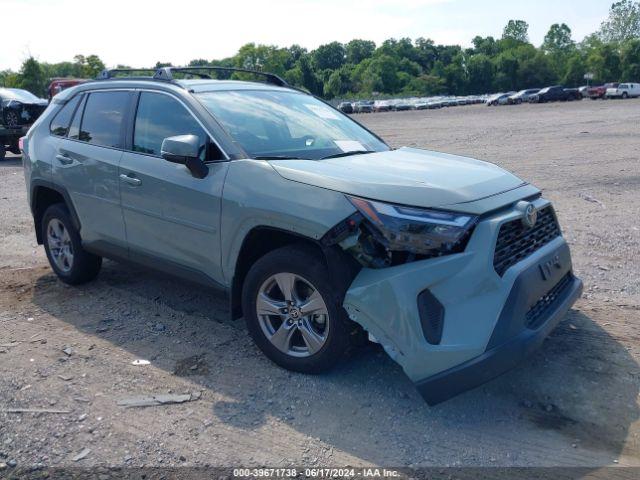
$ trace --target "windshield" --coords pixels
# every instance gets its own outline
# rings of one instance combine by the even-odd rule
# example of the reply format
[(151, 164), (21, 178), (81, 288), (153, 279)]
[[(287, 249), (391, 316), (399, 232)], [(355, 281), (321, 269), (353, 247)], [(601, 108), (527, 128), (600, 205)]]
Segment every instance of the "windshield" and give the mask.
[(252, 157), (277, 157), (309, 159), (320, 159), (349, 152), (378, 151), (390, 150), (387, 146), (373, 135), (344, 115), (311, 96), (291, 91), (249, 90), (230, 90), (198, 93), (197, 96), (203, 104), (221, 123), (235, 141)]
[(9, 88), (4, 89), (0, 89), (0, 97), (6, 100), (15, 100), (23, 102), (36, 102), (41, 100), (31, 93), (25, 90), (19, 89)]

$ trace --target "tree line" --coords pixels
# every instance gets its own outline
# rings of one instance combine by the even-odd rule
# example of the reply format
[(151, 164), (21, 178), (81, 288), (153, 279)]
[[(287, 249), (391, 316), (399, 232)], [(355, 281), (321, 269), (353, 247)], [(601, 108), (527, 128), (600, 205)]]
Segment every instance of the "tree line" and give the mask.
[[(541, 46), (537, 47), (529, 42), (528, 25), (524, 20), (509, 20), (500, 38), (475, 36), (469, 49), (456, 45), (440, 45), (427, 38), (391, 38), (378, 45), (369, 40), (354, 39), (347, 43), (331, 42), (310, 51), (298, 45), (283, 47), (250, 43), (243, 45), (234, 56), (220, 60), (193, 59), (188, 66), (215, 66), (236, 67), (271, 72), (281, 76), (288, 82), (325, 98), (362, 98), (375, 96), (412, 95), (424, 96), (442, 94), (462, 95), (514, 90), (556, 84), (575, 86), (585, 84), (584, 75), (591, 72), (594, 83), (613, 81), (640, 81), (640, 1), (622, 0), (612, 4), (608, 15), (598, 30), (580, 42), (573, 41), (570, 27), (564, 23), (551, 25)], [(0, 85), (24, 88), (42, 97), (52, 77), (93, 78), (106, 66), (97, 55), (77, 55), (73, 61), (50, 64), (30, 57), (25, 60), (19, 72), (0, 71)], [(172, 65), (167, 62), (157, 62), (154, 68)]]

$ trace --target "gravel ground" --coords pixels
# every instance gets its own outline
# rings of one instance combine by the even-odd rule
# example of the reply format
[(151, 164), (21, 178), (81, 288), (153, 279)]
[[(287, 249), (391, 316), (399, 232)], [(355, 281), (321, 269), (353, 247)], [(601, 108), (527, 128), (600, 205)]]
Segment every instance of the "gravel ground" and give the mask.
[[(638, 408), (640, 339), (636, 325), (640, 309), (640, 170), (638, 165), (640, 100), (495, 107), (473, 106), (430, 111), (362, 115), (356, 117), (395, 146), (410, 145), (472, 156), (498, 163), (540, 187), (555, 204), (572, 249), (575, 269), (585, 282), (585, 294), (537, 353), (516, 369), (482, 387), (432, 408), (425, 404), (398, 367), (376, 346), (363, 347), (347, 364), (324, 376), (307, 376), (283, 371), (265, 359), (249, 340), (242, 322), (228, 320), (227, 299), (221, 294), (140, 269), (106, 261), (98, 280), (80, 288), (59, 283), (48, 268), (42, 247), (36, 246), (19, 157), (9, 157), (0, 167), (0, 469), (41, 464), (49, 466), (168, 466), (172, 465), (277, 466), (385, 465), (390, 466), (571, 466), (640, 465)], [(190, 402), (128, 409), (116, 403), (130, 396), (191, 393)], [(65, 413), (9, 413), (9, 409), (43, 409)], [(150, 365), (131, 365), (136, 358), (150, 361)]]

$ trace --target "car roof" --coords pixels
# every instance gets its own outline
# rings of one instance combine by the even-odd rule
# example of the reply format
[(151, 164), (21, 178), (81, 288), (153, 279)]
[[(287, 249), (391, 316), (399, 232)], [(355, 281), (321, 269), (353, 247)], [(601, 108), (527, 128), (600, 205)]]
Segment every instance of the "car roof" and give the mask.
[(125, 77), (100, 80), (91, 80), (74, 86), (61, 92), (54, 97), (56, 103), (64, 102), (78, 91), (113, 89), (153, 89), (185, 93), (195, 93), (219, 91), (236, 91), (240, 90), (251, 91), (286, 91), (303, 94), (307, 93), (294, 88), (284, 87), (264, 83), (234, 80), (196, 79), (167, 81), (154, 79), (146, 77)]

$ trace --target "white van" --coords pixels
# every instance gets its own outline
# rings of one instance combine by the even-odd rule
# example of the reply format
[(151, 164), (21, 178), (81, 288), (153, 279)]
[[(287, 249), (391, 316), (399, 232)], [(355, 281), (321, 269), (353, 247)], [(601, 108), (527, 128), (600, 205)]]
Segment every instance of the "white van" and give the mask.
[(640, 97), (640, 83), (620, 83), (617, 88), (607, 88), (605, 95), (608, 98), (622, 98), (624, 99), (629, 98)]

